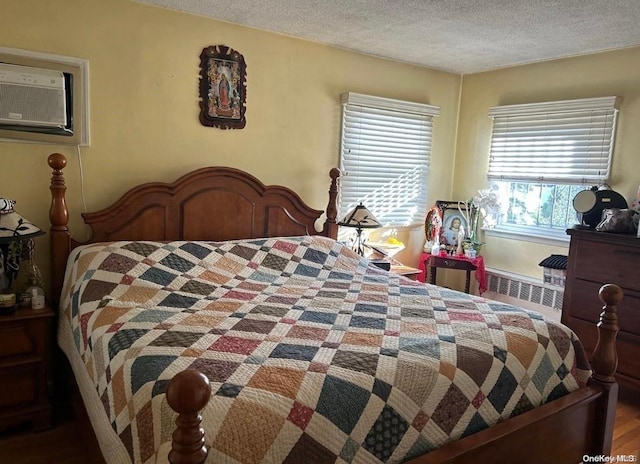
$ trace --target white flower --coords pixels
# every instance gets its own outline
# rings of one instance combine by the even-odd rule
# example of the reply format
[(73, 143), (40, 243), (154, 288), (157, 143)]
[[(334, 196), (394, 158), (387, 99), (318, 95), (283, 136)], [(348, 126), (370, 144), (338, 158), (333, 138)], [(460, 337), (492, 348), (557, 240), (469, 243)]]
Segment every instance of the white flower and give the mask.
[(494, 190), (488, 189), (479, 189), (477, 195), (474, 196), (470, 202), (472, 209), (475, 209), (479, 213), (479, 218), (482, 222), (481, 226), (484, 228), (494, 228), (497, 224), (497, 216), (501, 206), (500, 198)]
[(487, 212), (498, 210), (500, 209), (500, 200), (497, 194), (493, 191), (489, 189), (480, 189), (477, 195), (474, 196), (472, 200), (472, 204), (482, 210), (483, 208)]

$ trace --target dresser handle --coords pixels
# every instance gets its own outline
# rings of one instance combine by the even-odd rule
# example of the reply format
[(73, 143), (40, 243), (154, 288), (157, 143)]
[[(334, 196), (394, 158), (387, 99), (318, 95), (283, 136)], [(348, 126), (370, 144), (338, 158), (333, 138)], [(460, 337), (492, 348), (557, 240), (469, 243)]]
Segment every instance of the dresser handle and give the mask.
[(444, 260), (444, 265), (448, 267), (451, 267), (455, 265), (455, 261)]

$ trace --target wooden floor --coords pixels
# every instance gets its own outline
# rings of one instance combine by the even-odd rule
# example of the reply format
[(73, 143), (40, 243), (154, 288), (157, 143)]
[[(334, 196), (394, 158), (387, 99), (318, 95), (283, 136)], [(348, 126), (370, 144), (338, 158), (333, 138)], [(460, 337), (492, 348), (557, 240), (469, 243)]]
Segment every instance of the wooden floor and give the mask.
[(640, 457), (640, 394), (636, 393), (626, 393), (622, 392), (620, 396), (616, 412), (616, 420), (613, 439), (613, 445), (612, 454), (616, 456), (619, 455), (630, 455), (635, 457), (635, 463)]
[[(0, 436), (0, 463), (23, 464), (91, 464), (92, 460), (84, 448), (78, 423), (72, 420), (66, 420), (50, 431), (38, 433), (25, 433), (4, 437)], [(618, 404), (612, 454), (616, 455), (629, 455), (634, 457), (632, 462), (638, 462), (640, 445), (640, 397), (622, 396)]]

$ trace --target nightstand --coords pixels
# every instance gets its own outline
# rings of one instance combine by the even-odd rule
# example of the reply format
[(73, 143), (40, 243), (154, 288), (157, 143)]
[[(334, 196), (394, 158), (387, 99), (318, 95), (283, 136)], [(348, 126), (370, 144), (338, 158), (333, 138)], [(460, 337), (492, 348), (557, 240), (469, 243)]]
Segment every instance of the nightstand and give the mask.
[(17, 309), (14, 315), (0, 316), (0, 431), (27, 422), (31, 422), (34, 430), (41, 430), (51, 427), (52, 413), (48, 383), (51, 352), (51, 321), (55, 313), (46, 305), (44, 309), (36, 310), (28, 308)]
[(423, 260), (425, 268), (429, 268), (429, 284), (436, 285), (437, 268), (444, 268), (449, 269), (462, 270), (466, 272), (465, 288), (464, 292), (470, 294), (470, 274), (474, 270), (479, 283), (479, 291), (481, 295), (486, 289), (486, 278), (484, 268), (484, 261), (481, 255), (474, 258), (467, 258), (463, 256), (436, 256), (424, 253), (421, 258)]

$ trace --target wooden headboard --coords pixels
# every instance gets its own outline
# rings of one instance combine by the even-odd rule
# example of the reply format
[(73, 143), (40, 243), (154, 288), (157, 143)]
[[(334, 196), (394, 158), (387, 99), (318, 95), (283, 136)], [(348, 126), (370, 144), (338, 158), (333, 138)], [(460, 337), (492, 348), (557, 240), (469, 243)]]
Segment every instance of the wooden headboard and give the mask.
[(69, 214), (65, 199), (66, 186), (62, 171), (67, 163), (63, 154), (55, 153), (48, 157), (48, 163), (53, 171), (50, 188), (52, 197), (50, 215), (51, 266), (52, 270), (52, 301), (56, 309), (59, 302), (67, 259), (72, 249), (85, 243), (124, 240), (151, 240), (155, 241), (192, 240), (219, 241), (237, 239), (284, 236), (319, 235), (337, 238), (337, 202), (339, 170), (335, 168), (330, 171), (331, 182), (325, 222), (321, 231), (316, 230), (315, 223), (326, 212), (311, 208), (291, 189), (280, 186), (266, 186), (252, 175), (237, 169), (225, 167), (207, 167), (188, 173), (172, 183), (151, 182), (131, 189), (112, 205), (100, 211), (82, 214), (85, 223), (91, 227), (93, 233), (89, 241), (81, 243), (72, 239), (68, 227)]

